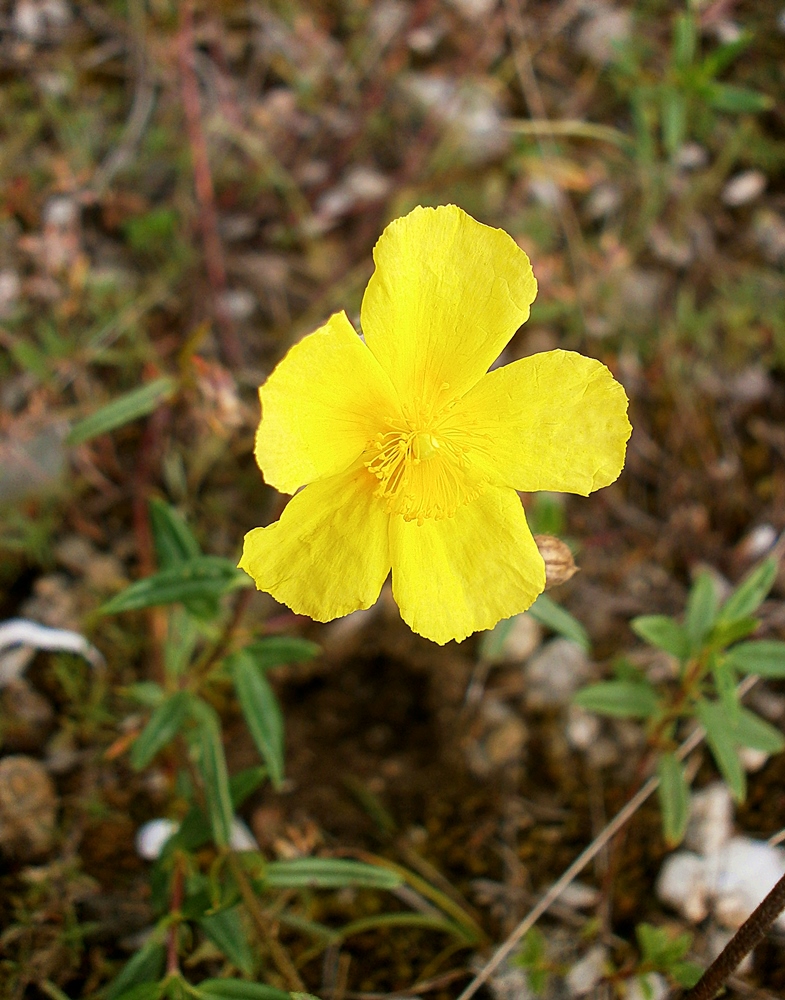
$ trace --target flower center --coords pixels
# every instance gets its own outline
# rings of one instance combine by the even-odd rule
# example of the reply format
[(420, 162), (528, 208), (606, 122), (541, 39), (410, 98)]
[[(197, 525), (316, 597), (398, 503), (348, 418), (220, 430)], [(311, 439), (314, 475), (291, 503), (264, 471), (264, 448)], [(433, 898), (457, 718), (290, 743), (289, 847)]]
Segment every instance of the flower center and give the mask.
[(365, 457), (365, 466), (380, 481), (374, 494), (384, 501), (387, 513), (402, 515), (405, 520), (416, 520), (420, 525), (428, 518), (440, 519), (453, 516), (459, 507), (479, 495), (485, 484), (477, 477), (472, 477), (467, 455), (469, 449), (458, 433), (436, 423), (426, 428), (400, 425), (393, 421), (389, 431), (378, 433), (369, 444)]

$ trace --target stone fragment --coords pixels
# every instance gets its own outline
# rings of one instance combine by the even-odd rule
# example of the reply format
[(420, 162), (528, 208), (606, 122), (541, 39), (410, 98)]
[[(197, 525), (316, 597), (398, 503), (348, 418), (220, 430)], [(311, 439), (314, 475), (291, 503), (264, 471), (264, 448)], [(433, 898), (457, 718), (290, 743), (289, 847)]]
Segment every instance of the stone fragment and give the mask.
[(726, 206), (733, 207), (740, 207), (757, 200), (764, 191), (767, 185), (767, 176), (758, 170), (750, 169), (735, 175), (727, 182), (721, 193), (721, 199)]
[(52, 782), (43, 766), (37, 760), (21, 755), (11, 755), (0, 759), (0, 850), (6, 857), (21, 860), (28, 860), (47, 854), (53, 847), (57, 806), (57, 796)]
[(570, 995), (576, 997), (585, 996), (593, 991), (598, 984), (604, 973), (607, 960), (607, 949), (601, 945), (595, 945), (588, 951), (584, 957), (571, 968), (567, 974), (565, 982)]
[(733, 830), (733, 803), (731, 794), (726, 784), (722, 782), (715, 782), (691, 796), (690, 816), (685, 837), (685, 846), (701, 855), (706, 856), (718, 852), (731, 838)]
[(577, 689), (590, 678), (590, 664), (583, 650), (575, 643), (565, 638), (557, 638), (546, 643), (528, 662), (525, 668), (527, 687), (525, 697), (527, 707), (539, 709), (568, 703)]

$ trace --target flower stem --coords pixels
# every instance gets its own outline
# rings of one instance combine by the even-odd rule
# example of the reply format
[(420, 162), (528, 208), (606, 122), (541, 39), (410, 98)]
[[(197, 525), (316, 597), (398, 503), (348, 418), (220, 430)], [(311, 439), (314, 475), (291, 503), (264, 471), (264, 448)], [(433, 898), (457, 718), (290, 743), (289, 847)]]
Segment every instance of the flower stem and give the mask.
[(715, 995), (745, 956), (762, 940), (776, 919), (785, 909), (785, 876), (783, 876), (731, 939), (721, 953), (709, 967), (695, 986), (684, 996), (682, 1000), (713, 1000)]

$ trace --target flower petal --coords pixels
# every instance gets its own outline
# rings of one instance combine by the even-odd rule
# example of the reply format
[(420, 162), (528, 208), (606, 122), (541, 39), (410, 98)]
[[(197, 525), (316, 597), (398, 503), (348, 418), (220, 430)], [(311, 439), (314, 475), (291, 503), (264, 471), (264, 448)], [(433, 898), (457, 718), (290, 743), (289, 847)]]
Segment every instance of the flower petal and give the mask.
[(523, 491), (563, 491), (586, 495), (613, 482), (621, 472), (631, 428), (627, 415), (628, 400), (623, 388), (602, 363), (573, 352), (557, 350), (530, 356), (488, 373), (451, 411), (449, 421), (470, 434), (474, 447), (470, 459), (495, 483)]
[(455, 639), (460, 641), (475, 631), (490, 628), (500, 620), (526, 610), (545, 587), (544, 563), (530, 532), (520, 500), (513, 490), (491, 487), (475, 500), (461, 507), (453, 517), (438, 520), (428, 519), (421, 525), (396, 516), (390, 522), (390, 543), (393, 566), (393, 594), (404, 619), (414, 631), (439, 644)]
[(378, 430), (380, 416), (393, 416), (399, 412), (395, 391), (374, 357), (342, 311), (332, 316), (327, 323), (292, 347), (259, 390), (262, 407), (262, 419), (256, 435), (255, 457), (268, 483), (284, 493), (294, 493), (301, 485), (344, 471), (352, 465)]
[(267, 527), (255, 529), (246, 534), (240, 566), (255, 580), (257, 588), (267, 592), (297, 613), (305, 614), (319, 621), (328, 621), (374, 604), (390, 568), (388, 529), (389, 517), (373, 494), (376, 481), (363, 466), (311, 484), (291, 499), (278, 521)]
[(402, 400), (435, 407), (464, 393), (481, 378), (528, 315), (537, 287), (528, 257), (507, 233), (478, 223), (459, 208), (453, 205), (436, 208), (417, 208), (385, 229), (374, 250), (375, 268), (362, 302), (361, 321), (366, 342), (392, 380)]

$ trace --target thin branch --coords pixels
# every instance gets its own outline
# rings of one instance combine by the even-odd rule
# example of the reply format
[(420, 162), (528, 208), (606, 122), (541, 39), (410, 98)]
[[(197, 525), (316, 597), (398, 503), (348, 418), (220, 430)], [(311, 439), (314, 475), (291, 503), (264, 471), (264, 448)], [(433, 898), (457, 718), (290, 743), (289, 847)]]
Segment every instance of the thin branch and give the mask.
[[(460, 995), (457, 1000), (469, 1000), (513, 951), (520, 941), (570, 884), (624, 826), (659, 786), (659, 778), (655, 775), (648, 779), (638, 792), (620, 811), (598, 836), (575, 860), (528, 914), (516, 927), (483, 968)], [(702, 743), (706, 733), (699, 726), (681, 745), (676, 755), (680, 761)], [(758, 680), (757, 676), (748, 676), (737, 688), (738, 698), (743, 697)]]
[(198, 204), (206, 270), (212, 291), (214, 316), (218, 327), (222, 351), (228, 363), (235, 368), (241, 367), (243, 362), (241, 345), (233, 322), (222, 297), (227, 283), (223, 248), (219, 234), (213, 182), (204, 130), (202, 124), (198, 82), (194, 65), (193, 0), (182, 0), (180, 7), (181, 13), (178, 47), (183, 105), (189, 142), (191, 149), (196, 196)]

